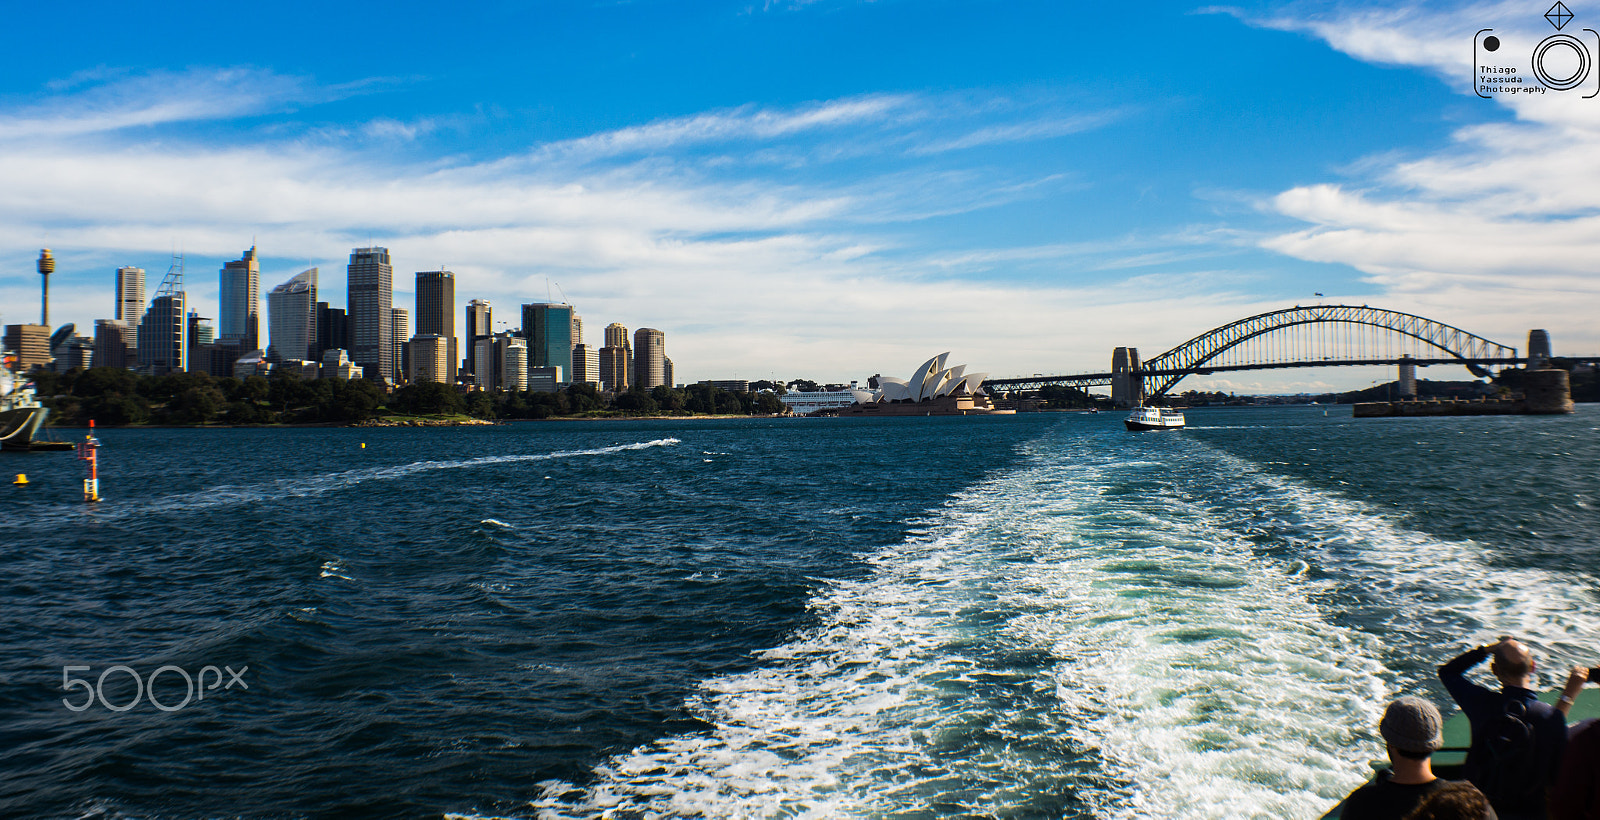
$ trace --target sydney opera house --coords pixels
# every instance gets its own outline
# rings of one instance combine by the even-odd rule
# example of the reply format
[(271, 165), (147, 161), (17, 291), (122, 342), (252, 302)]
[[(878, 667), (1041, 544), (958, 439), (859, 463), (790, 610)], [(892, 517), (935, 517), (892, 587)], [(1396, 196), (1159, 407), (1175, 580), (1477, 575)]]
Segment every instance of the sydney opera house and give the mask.
[(902, 415), (978, 415), (1013, 414), (1014, 410), (998, 410), (981, 388), (987, 373), (966, 373), (966, 365), (945, 367), (950, 354), (946, 352), (932, 358), (905, 380), (879, 376), (871, 391), (857, 391), (857, 403), (832, 412), (840, 416), (870, 415), (879, 416)]

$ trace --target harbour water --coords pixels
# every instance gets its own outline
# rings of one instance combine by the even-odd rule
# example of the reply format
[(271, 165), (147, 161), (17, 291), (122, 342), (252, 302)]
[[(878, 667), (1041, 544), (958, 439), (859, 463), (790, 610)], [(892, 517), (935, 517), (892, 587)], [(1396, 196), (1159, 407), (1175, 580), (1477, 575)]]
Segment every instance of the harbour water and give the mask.
[[(989, 418), (568, 422), (443, 429), (103, 430), (101, 505), (78, 502), (79, 465), (64, 454), (8, 454), (0, 467), (33, 481), (0, 499), (0, 816), (181, 818), (330, 816), (1315, 818), (1365, 778), (1383, 702), (1403, 692), (1449, 704), (1432, 671), (1458, 649), (1504, 632), (1526, 637), (1548, 670), (1600, 662), (1600, 408), (1582, 405), (1574, 416), (1353, 420), (1344, 408), (1191, 409), (1183, 432), (1127, 433), (1118, 415), (1036, 414)], [(137, 694), (184, 702), (185, 678), (209, 666), (240, 674), (238, 686), (199, 676), (201, 699), (167, 712)], [(172, 666), (143, 694), (132, 680)]]

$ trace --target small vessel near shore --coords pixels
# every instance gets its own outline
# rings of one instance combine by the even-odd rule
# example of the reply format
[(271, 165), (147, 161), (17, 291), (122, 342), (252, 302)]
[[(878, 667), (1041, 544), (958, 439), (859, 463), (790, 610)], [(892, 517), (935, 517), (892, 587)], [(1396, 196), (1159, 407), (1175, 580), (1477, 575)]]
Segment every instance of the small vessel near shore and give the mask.
[(1182, 410), (1154, 407), (1136, 407), (1125, 420), (1126, 428), (1133, 431), (1179, 429), (1185, 427), (1185, 418)]

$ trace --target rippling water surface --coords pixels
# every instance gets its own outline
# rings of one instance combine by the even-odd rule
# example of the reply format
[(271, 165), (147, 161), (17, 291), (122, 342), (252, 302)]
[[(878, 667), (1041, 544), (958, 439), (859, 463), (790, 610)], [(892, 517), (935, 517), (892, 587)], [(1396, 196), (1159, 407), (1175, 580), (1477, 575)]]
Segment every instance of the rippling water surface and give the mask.
[[(1457, 648), (1506, 631), (1528, 637), (1551, 669), (1600, 656), (1599, 412), (1583, 407), (1562, 418), (1350, 420), (1347, 408), (1196, 410), (1182, 433), (1126, 433), (1115, 414), (931, 419), (550, 423), (430, 430), (117, 430), (104, 433), (103, 503), (89, 509), (75, 500), (80, 467), (65, 454), (7, 455), (0, 466), (34, 481), (0, 499), (0, 816), (199, 818), (216, 816), (825, 817), (1317, 817), (1366, 773), (1381, 704), (1402, 691), (1449, 703), (1431, 675)], [(64, 666), (91, 682), (119, 663), (145, 678), (158, 669), (244, 668), (242, 681), (168, 713), (140, 700), (128, 672), (102, 681), (104, 700), (75, 713), (84, 693), (62, 691)], [(182, 674), (170, 671), (152, 688), (167, 705), (184, 700)]]

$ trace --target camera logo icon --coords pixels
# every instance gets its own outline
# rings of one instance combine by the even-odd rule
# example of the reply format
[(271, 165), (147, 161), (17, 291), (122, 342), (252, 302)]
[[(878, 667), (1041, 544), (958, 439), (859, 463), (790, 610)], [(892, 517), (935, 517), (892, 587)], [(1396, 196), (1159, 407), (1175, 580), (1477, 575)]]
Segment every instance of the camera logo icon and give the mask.
[(1575, 91), (1585, 99), (1600, 95), (1600, 68), (1595, 64), (1600, 56), (1600, 33), (1588, 28), (1576, 28), (1571, 32), (1563, 31), (1575, 16), (1562, 2), (1557, 2), (1543, 15), (1556, 32), (1535, 42), (1516, 33), (1499, 34), (1495, 29), (1481, 29), (1474, 37), (1474, 76), (1475, 94), (1486, 99), (1502, 94), (1539, 94)]

